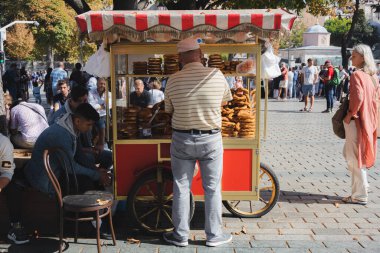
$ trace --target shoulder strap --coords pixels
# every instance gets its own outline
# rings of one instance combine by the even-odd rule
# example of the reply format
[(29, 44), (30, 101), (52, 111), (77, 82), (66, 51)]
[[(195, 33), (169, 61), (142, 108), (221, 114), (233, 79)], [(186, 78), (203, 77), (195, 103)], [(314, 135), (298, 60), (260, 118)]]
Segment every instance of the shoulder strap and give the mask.
[(30, 109), (37, 113), (47, 122), (48, 122), (46, 116), (45, 117), (38, 111), (31, 107), (24, 104), (20, 104), (22, 103), (18, 104), (21, 105)]

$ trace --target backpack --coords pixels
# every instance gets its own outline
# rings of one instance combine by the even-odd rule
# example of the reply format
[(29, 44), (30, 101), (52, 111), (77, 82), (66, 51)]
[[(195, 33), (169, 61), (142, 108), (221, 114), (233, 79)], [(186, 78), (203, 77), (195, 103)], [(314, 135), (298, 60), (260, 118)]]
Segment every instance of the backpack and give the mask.
[(329, 83), (330, 84), (336, 86), (338, 86), (340, 83), (339, 73), (339, 69), (338, 68), (334, 68), (334, 73), (332, 78)]

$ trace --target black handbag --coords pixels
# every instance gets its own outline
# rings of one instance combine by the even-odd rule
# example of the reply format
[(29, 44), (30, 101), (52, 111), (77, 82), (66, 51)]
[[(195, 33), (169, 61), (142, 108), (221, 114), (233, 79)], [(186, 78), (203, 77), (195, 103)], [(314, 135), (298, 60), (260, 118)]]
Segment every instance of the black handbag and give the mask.
[(349, 107), (349, 100), (347, 95), (343, 100), (337, 111), (335, 113), (333, 117), (332, 118), (333, 131), (335, 135), (342, 139), (345, 139), (345, 132), (344, 125), (343, 121), (347, 114)]

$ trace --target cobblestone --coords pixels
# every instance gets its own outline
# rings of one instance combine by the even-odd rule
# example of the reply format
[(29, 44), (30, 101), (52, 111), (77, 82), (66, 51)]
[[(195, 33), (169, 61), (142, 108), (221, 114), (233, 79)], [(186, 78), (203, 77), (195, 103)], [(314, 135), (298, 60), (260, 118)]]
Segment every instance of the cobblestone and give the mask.
[[(370, 203), (366, 206), (343, 204), (340, 200), (341, 196), (350, 196), (350, 186), (351, 180), (342, 155), (344, 140), (339, 139), (332, 133), (331, 124), (331, 114), (320, 114), (325, 108), (325, 100), (317, 99), (312, 113), (304, 113), (298, 112), (304, 105), (295, 101), (281, 102), (271, 100), (269, 104), (268, 117), (268, 138), (261, 142), (260, 160), (271, 167), (279, 179), (281, 191), (280, 198), (274, 209), (265, 216), (255, 219), (233, 217), (224, 209), (224, 229), (231, 233), (240, 232), (243, 225), (247, 230), (247, 234), (241, 233), (234, 235), (234, 242), (221, 248), (209, 248), (205, 246), (204, 221), (204, 210), (196, 210), (194, 226), (191, 232), (192, 240), (188, 248), (177, 248), (166, 244), (157, 236), (147, 236), (143, 234), (137, 234), (135, 238), (141, 240), (141, 244), (131, 246), (125, 243), (126, 238), (125, 233), (119, 234), (117, 247), (109, 246), (103, 248), (103, 252), (117, 252), (160, 253), (164, 252), (199, 253), (216, 253), (289, 252), (293, 253), (304, 252), (318, 253), (363, 252), (380, 252), (380, 171), (376, 169), (370, 170), (368, 174), (370, 186)], [(79, 252), (88, 253), (97, 252), (92, 238), (87, 244), (76, 244), (71, 242), (69, 248), (64, 252), (69, 253)], [(0, 242), (0, 252), (29, 253), (42, 252), (33, 245), (26, 250), (22, 247), (16, 247)], [(374, 167), (379, 168), (380, 158)]]

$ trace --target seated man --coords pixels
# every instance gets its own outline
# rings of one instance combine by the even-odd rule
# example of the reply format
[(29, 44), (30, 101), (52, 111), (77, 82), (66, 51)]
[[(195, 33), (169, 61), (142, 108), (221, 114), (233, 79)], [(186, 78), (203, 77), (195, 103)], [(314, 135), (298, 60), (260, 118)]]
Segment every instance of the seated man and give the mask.
[(67, 84), (66, 80), (59, 80), (57, 86), (57, 88), (60, 93), (56, 94), (53, 98), (53, 110), (54, 112), (58, 111), (61, 107), (63, 107), (65, 103), (69, 96), (70, 90), (68, 85)]
[(13, 155), (13, 148), (12, 144), (6, 136), (0, 134), (0, 192), (4, 192), (6, 195), (9, 212), (9, 216), (11, 224), (11, 228), (8, 233), (7, 238), (16, 244), (23, 244), (29, 242), (28, 236), (21, 225), (21, 206), (20, 208), (21, 200), (21, 191), (12, 179), (14, 172), (15, 167)]
[[(101, 152), (104, 148), (105, 137), (106, 119), (106, 113), (107, 115), (106, 108), (106, 88), (107, 82), (105, 78), (99, 78), (97, 84), (97, 88), (95, 89), (90, 90), (89, 95), (89, 102), (99, 114), (100, 118), (99, 122), (96, 124), (99, 135), (99, 141), (97, 145), (94, 146)], [(113, 107), (112, 106), (111, 99), (111, 94), (112, 93), (108, 92), (108, 100), (109, 108)]]
[(151, 94), (148, 91), (144, 90), (144, 84), (142, 80), (140, 79), (136, 79), (134, 83), (134, 85), (135, 91), (130, 94), (130, 103), (131, 105), (140, 107), (144, 108), (149, 107), (147, 108), (152, 108), (153, 106)]
[(11, 117), (10, 122), (11, 136), (11, 140), (15, 147), (19, 148), (32, 149), (38, 137), (48, 126), (47, 118), (44, 109), (41, 105), (33, 103), (29, 103), (22, 101), (11, 108)]
[[(99, 120), (99, 115), (92, 106), (86, 103), (83, 103), (77, 107), (74, 114), (67, 113), (54, 124), (44, 131), (37, 140), (32, 155), (31, 159), (27, 164), (25, 170), (25, 175), (31, 186), (42, 192), (49, 194), (54, 194), (54, 190), (45, 171), (44, 167), (43, 154), (44, 150), (51, 148), (60, 148), (68, 155), (71, 160), (73, 167), (73, 169), (76, 173), (81, 193), (87, 190), (93, 190), (98, 183), (103, 186), (107, 186), (110, 185), (110, 178), (105, 169), (100, 167), (96, 169), (83, 166), (78, 163), (74, 158), (77, 146), (77, 140), (79, 133), (84, 133), (90, 131), (94, 123)], [(58, 179), (62, 175), (63, 175), (61, 167), (56, 159), (51, 159), (50, 164), (54, 173), (55, 173)]]
[(75, 86), (72, 90), (70, 94), (70, 98), (66, 100), (64, 104), (59, 110), (55, 112), (49, 120), (49, 125), (51, 125), (57, 122), (60, 117), (67, 113), (73, 113), (78, 106), (83, 103), (86, 103), (88, 98), (88, 91), (85, 87), (78, 85), (80, 86)]

